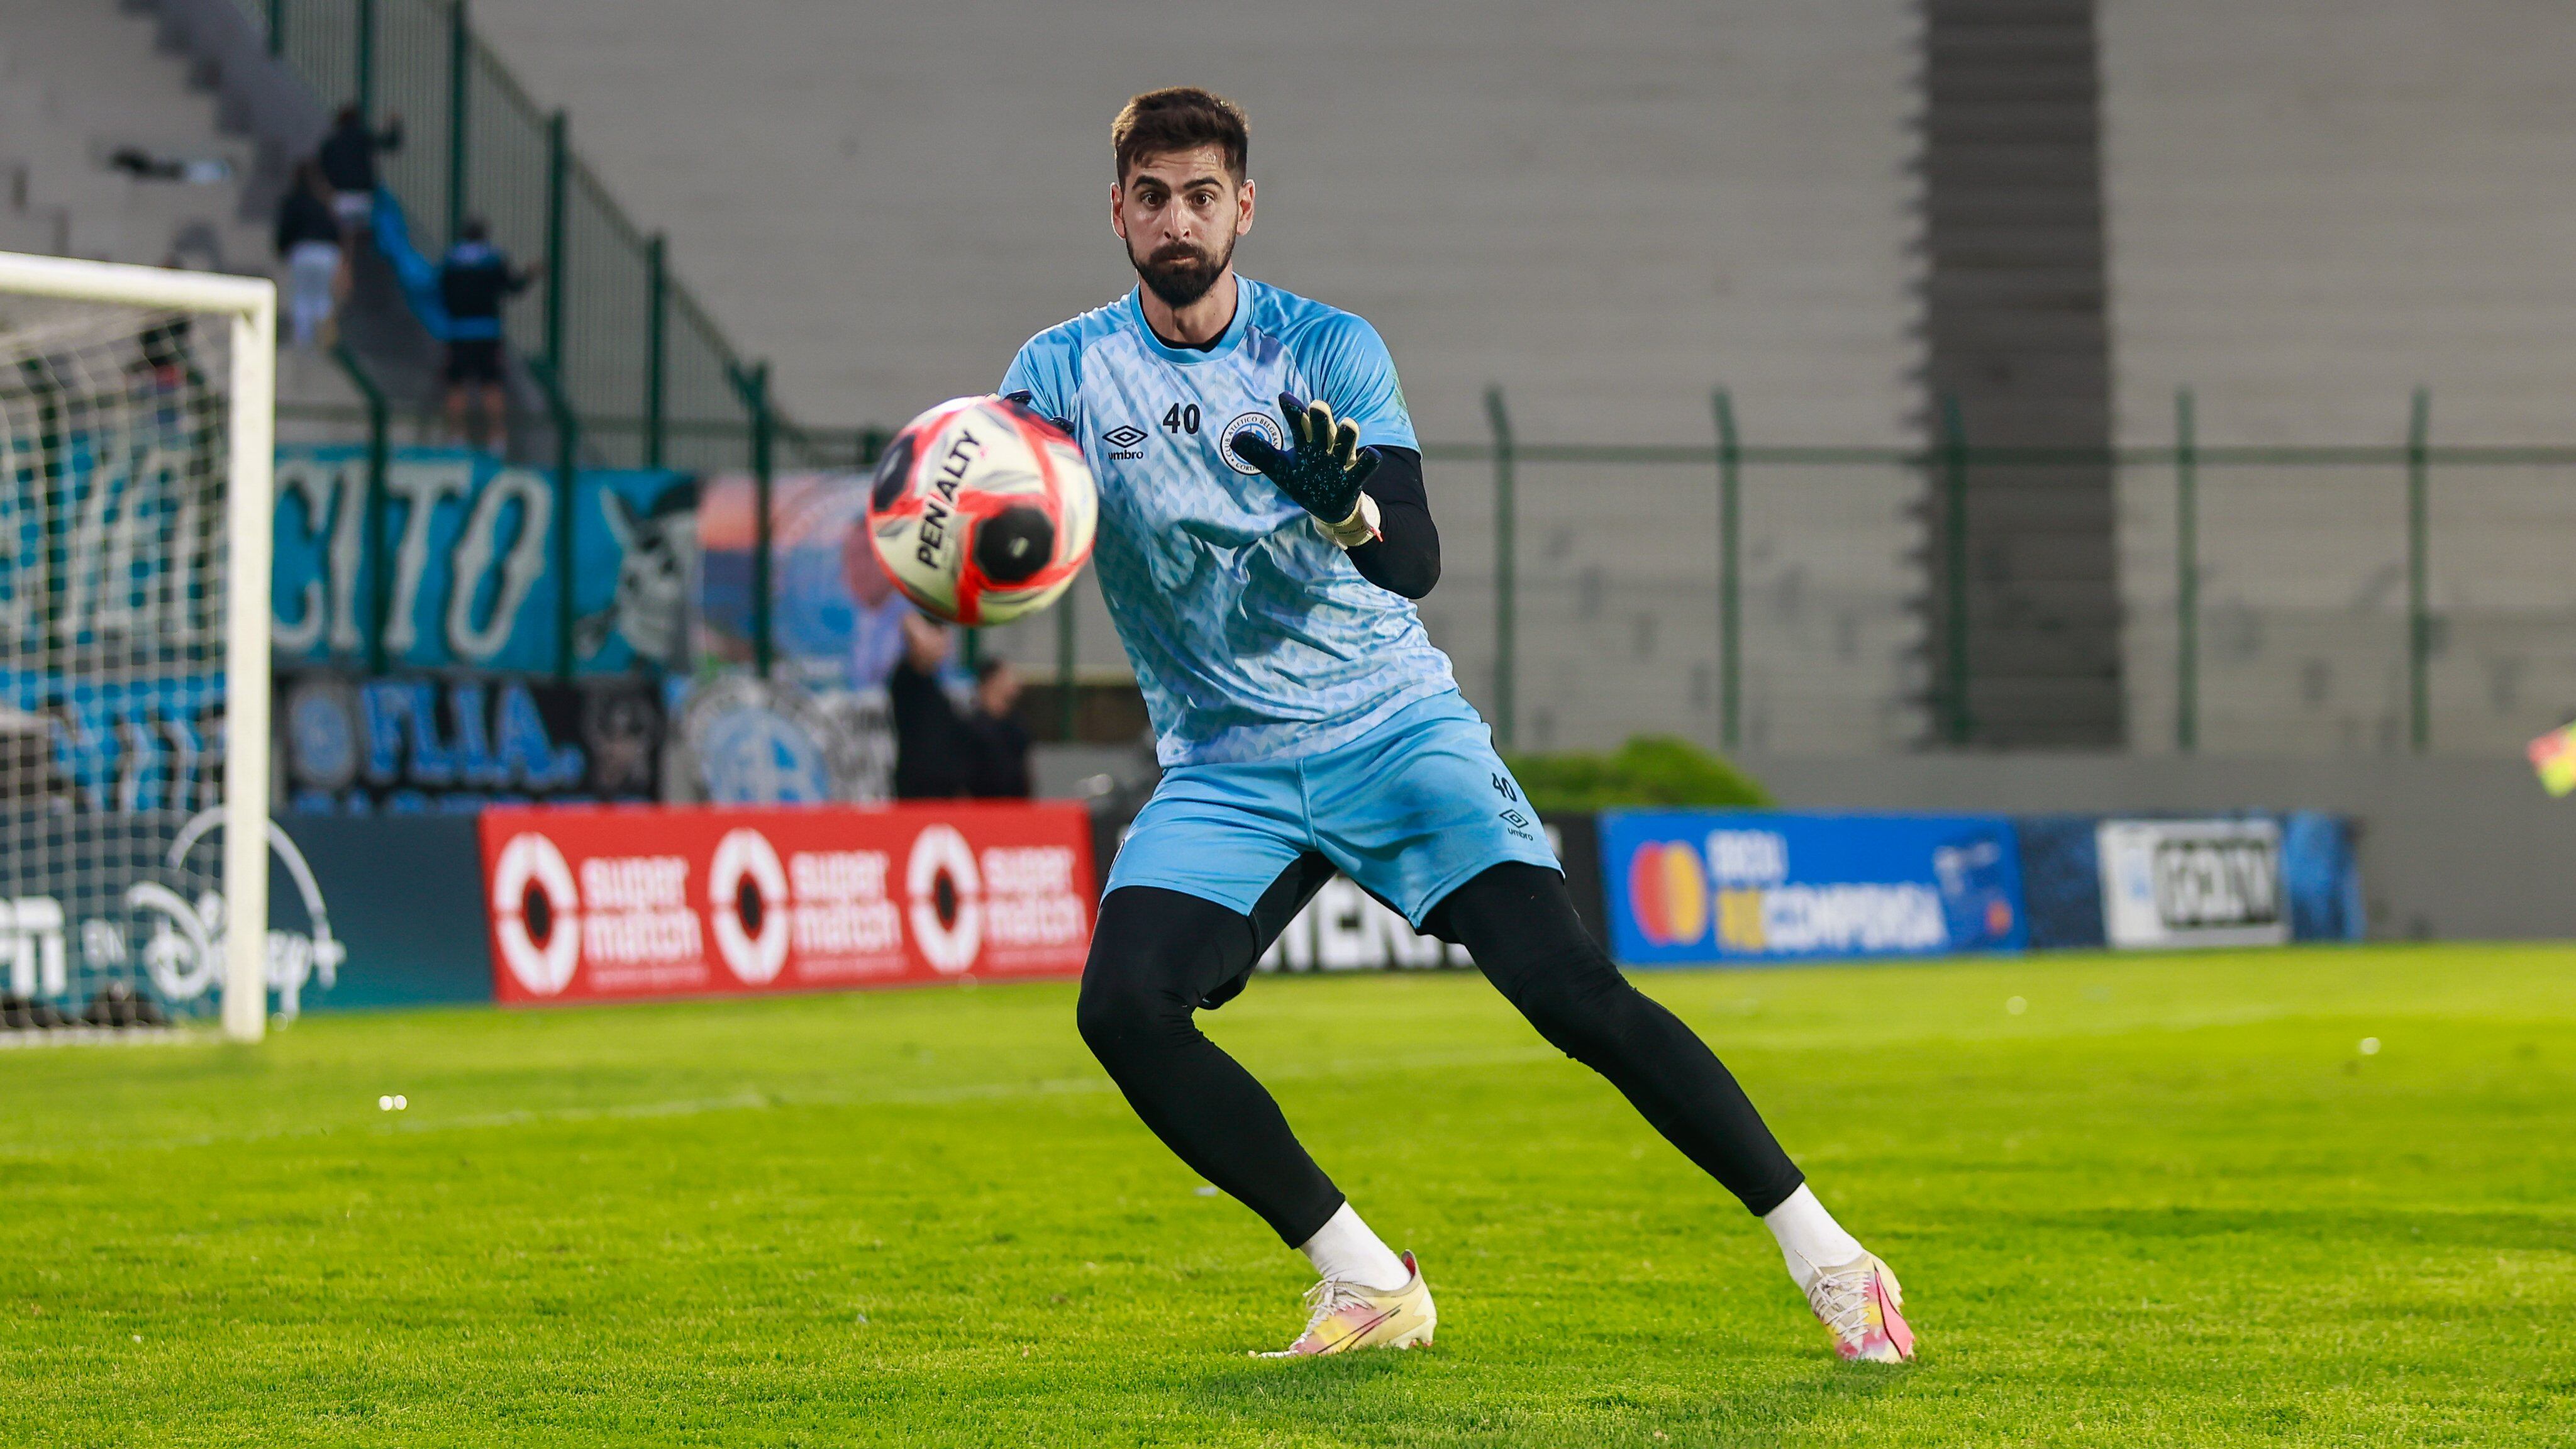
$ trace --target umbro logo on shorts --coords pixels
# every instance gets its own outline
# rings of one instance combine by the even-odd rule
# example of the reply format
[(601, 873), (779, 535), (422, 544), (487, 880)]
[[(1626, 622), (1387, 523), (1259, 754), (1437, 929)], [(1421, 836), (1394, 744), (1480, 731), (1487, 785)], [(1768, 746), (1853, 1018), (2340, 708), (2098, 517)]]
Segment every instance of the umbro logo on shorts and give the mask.
[(1138, 446), (1150, 436), (1147, 432), (1131, 424), (1123, 424), (1101, 435), (1101, 440), (1113, 449), (1108, 456), (1111, 460), (1139, 460), (1145, 455)]

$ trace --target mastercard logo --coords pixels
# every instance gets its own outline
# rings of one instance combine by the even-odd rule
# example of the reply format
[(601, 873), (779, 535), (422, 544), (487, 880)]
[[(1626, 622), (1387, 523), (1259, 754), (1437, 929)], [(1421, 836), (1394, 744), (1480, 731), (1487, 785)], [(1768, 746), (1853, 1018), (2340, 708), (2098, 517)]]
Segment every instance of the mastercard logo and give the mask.
[(1698, 942), (1708, 929), (1709, 897), (1701, 856), (1691, 845), (1683, 842), (1646, 842), (1631, 857), (1628, 872), (1630, 910), (1645, 938), (1654, 945), (1684, 945)]

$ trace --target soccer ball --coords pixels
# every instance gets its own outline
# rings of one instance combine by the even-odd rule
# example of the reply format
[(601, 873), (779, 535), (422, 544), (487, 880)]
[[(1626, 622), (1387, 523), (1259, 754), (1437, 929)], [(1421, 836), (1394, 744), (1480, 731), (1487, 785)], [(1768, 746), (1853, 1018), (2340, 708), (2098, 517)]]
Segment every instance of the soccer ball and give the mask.
[(1002, 624), (1042, 609), (1066, 591), (1091, 553), (1097, 518), (1096, 484), (1074, 441), (1026, 405), (984, 395), (944, 402), (917, 417), (892, 440), (873, 477), (867, 524), (872, 546), (887, 576), (920, 608), (937, 618), (968, 625)]

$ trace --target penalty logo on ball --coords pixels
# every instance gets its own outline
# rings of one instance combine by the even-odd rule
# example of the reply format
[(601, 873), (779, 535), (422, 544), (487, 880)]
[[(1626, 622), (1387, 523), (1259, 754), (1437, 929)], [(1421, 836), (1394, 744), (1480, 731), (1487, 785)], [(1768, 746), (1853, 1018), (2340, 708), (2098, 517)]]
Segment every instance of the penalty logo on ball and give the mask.
[(1011, 400), (982, 397), (953, 400), (920, 415), (895, 438), (877, 472), (870, 495), (869, 537), (886, 574), (916, 605), (937, 618), (973, 625), (1002, 623), (1037, 611), (1064, 593), (1089, 556), (1096, 525), (1097, 489), (1074, 441), (1034, 411)]

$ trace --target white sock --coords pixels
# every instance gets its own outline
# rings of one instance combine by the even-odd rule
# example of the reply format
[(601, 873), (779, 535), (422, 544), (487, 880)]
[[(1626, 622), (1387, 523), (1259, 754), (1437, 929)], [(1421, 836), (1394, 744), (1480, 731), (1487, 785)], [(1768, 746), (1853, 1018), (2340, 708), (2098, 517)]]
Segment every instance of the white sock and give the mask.
[(1804, 1291), (1824, 1270), (1840, 1267), (1861, 1257), (1865, 1250), (1826, 1210), (1807, 1185), (1802, 1184), (1793, 1194), (1761, 1219), (1774, 1234), (1790, 1273)]
[(1369, 1289), (1385, 1291), (1402, 1287), (1411, 1277), (1400, 1258), (1382, 1242), (1346, 1201), (1319, 1231), (1297, 1249), (1309, 1258), (1321, 1278), (1351, 1283)]

